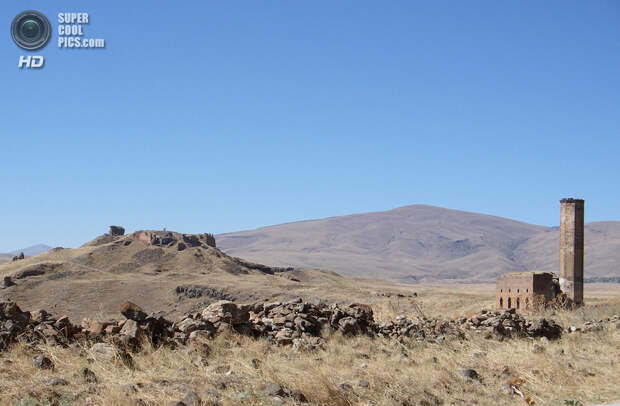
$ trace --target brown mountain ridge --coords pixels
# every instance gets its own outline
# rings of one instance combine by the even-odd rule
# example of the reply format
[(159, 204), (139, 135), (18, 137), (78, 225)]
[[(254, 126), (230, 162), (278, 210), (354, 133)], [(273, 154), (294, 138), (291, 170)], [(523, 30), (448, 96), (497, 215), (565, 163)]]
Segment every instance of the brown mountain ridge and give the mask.
[[(370, 277), (410, 282), (447, 280), (466, 281), (492, 281), (501, 273), (530, 269), (556, 270), (558, 266), (558, 227), (544, 227), (493, 216), (423, 205), (412, 205), (386, 211), (290, 223), (217, 236), (218, 246), (227, 253), (254, 261), (281, 266), (299, 266), (329, 269), (345, 276)], [(586, 223), (586, 278), (620, 277), (620, 221)]]

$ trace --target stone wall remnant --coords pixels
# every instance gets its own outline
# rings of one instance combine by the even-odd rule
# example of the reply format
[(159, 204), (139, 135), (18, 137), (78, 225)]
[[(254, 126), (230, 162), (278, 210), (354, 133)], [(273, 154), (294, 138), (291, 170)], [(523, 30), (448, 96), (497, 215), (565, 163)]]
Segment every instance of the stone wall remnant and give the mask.
[(584, 256), (584, 200), (571, 198), (561, 199), (560, 229), (559, 276), (560, 286), (562, 290), (574, 304), (578, 306), (583, 303)]
[(111, 225), (109, 228), (109, 235), (114, 236), (122, 236), (125, 234), (125, 230), (123, 227), (119, 226)]

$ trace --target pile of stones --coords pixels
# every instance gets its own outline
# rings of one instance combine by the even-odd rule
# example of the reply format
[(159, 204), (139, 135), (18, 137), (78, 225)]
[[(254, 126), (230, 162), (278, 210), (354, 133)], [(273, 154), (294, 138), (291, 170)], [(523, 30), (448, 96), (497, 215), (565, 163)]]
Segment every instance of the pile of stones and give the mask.
[(174, 337), (181, 342), (188, 341), (192, 344), (197, 335), (209, 337), (220, 331), (235, 331), (241, 334), (259, 337), (265, 337), (279, 345), (294, 344), (298, 348), (311, 349), (322, 346), (321, 334), (325, 330), (338, 331), (346, 336), (362, 334), (372, 335), (375, 331), (372, 309), (368, 305), (355, 304), (344, 306), (308, 303), (298, 299), (288, 302), (259, 303), (248, 305), (238, 305), (229, 301), (219, 301), (208, 306), (201, 312), (190, 314), (175, 325), (177, 332)]
[(421, 341), (434, 341), (439, 343), (443, 342), (446, 338), (456, 338), (463, 339), (465, 335), (458, 322), (453, 320), (442, 320), (435, 318), (417, 317), (413, 319), (409, 319), (403, 316), (398, 316), (395, 322), (380, 323), (376, 325), (376, 329), (378, 337), (399, 338), (407, 337)]
[(606, 324), (611, 324), (615, 326), (615, 329), (620, 329), (620, 315), (614, 315), (614, 316), (602, 319), (594, 320), (589, 320), (584, 323), (582, 327), (570, 326), (565, 330), (569, 333), (582, 332), (594, 332), (604, 330)]
[(173, 323), (158, 315), (152, 315), (148, 316), (135, 304), (128, 302), (121, 306), (121, 312), (126, 318), (120, 321), (111, 320), (102, 322), (84, 318), (81, 325), (74, 325), (67, 316), (56, 318), (44, 310), (39, 310), (31, 312), (22, 311), (14, 301), (0, 299), (0, 349), (5, 349), (9, 344), (19, 341), (29, 344), (44, 343), (50, 345), (60, 345), (65, 346), (73, 342), (82, 340), (101, 341), (105, 338), (122, 348), (137, 348), (145, 337), (156, 345), (165, 344), (174, 344), (173, 338), (174, 332)]
[[(32, 344), (42, 343), (65, 346), (77, 341), (112, 344), (125, 350), (136, 350), (146, 339), (154, 344), (175, 347), (180, 345), (190, 347), (201, 352), (208, 352), (210, 340), (216, 335), (226, 331), (254, 337), (264, 337), (278, 345), (293, 345), (296, 349), (311, 350), (321, 348), (324, 344), (323, 338), (331, 332), (338, 332), (344, 336), (365, 335), (372, 337), (403, 340), (410, 339), (440, 343), (447, 339), (464, 339), (467, 331), (471, 334), (485, 334), (486, 338), (533, 337), (545, 337), (551, 340), (560, 338), (564, 329), (552, 319), (528, 320), (513, 310), (497, 312), (484, 310), (472, 317), (454, 320), (420, 317), (410, 319), (400, 316), (393, 322), (375, 322), (371, 306), (359, 304), (343, 305), (304, 302), (300, 299), (286, 302), (239, 304), (224, 299), (206, 306), (202, 311), (190, 313), (176, 322), (169, 321), (160, 314), (147, 315), (140, 307), (130, 302), (124, 303), (121, 307), (122, 320), (99, 321), (85, 318), (80, 325), (72, 324), (67, 317), (56, 318), (43, 310), (29, 312), (21, 310), (14, 301), (0, 299), (0, 350), (17, 341)], [(586, 322), (582, 328), (568, 327), (567, 332), (582, 331), (599, 331), (606, 320), (620, 328), (620, 315), (608, 319)]]
[(277, 302), (255, 305), (250, 314), (250, 321), (252, 325), (252, 329), (256, 334), (261, 336), (265, 335), (279, 344), (291, 344), (295, 338), (319, 337), (324, 329), (330, 329), (341, 333), (346, 336), (363, 334), (370, 335), (374, 330), (373, 312), (369, 305), (353, 304), (345, 306), (306, 303), (299, 300), (283, 303)]
[(541, 318), (537, 320), (528, 321), (520, 314), (515, 312), (515, 308), (503, 311), (491, 311), (483, 310), (478, 314), (468, 319), (463, 317), (459, 320), (461, 327), (468, 330), (485, 332), (487, 335), (492, 333), (499, 337), (517, 336), (518, 337), (545, 337), (551, 340), (560, 338), (563, 331), (562, 326), (558, 324), (552, 319)]

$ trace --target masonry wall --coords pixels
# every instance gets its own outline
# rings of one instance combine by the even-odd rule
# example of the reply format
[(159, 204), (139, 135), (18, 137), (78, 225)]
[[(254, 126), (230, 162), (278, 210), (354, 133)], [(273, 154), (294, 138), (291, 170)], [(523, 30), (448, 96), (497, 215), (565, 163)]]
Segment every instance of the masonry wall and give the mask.
[(553, 280), (554, 277), (552, 273), (544, 272), (526, 272), (522, 273), (506, 274), (498, 278), (496, 284), (496, 308), (501, 309), (531, 310), (536, 306), (542, 305), (554, 299), (557, 293), (556, 285)]
[(561, 204), (560, 227), (560, 256), (559, 261), (560, 267), (559, 272), (561, 289), (577, 306), (583, 303), (584, 248), (584, 201), (580, 199), (562, 199)]
[(534, 295), (534, 291), (533, 274), (524, 274), (522, 275), (506, 275), (498, 278), (496, 285), (496, 307), (499, 309), (508, 309), (512, 308), (517, 309), (529, 309), (533, 305)]

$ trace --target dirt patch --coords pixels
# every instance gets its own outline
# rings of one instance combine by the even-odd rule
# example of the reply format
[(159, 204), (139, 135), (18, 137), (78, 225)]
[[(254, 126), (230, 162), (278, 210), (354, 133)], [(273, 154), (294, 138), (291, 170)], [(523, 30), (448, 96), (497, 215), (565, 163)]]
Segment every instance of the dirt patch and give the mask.
[(47, 278), (49, 280), (62, 279), (74, 274), (71, 272), (65, 271), (63, 272), (58, 272), (50, 274)]
[(159, 262), (164, 255), (164, 250), (161, 248), (148, 248), (143, 250), (136, 252), (132, 257), (141, 265), (149, 263)]
[(110, 268), (109, 272), (117, 274), (124, 273), (136, 272), (137, 270), (140, 266), (141, 265), (135, 262), (131, 262), (129, 263), (123, 263), (116, 265), (111, 268)]

